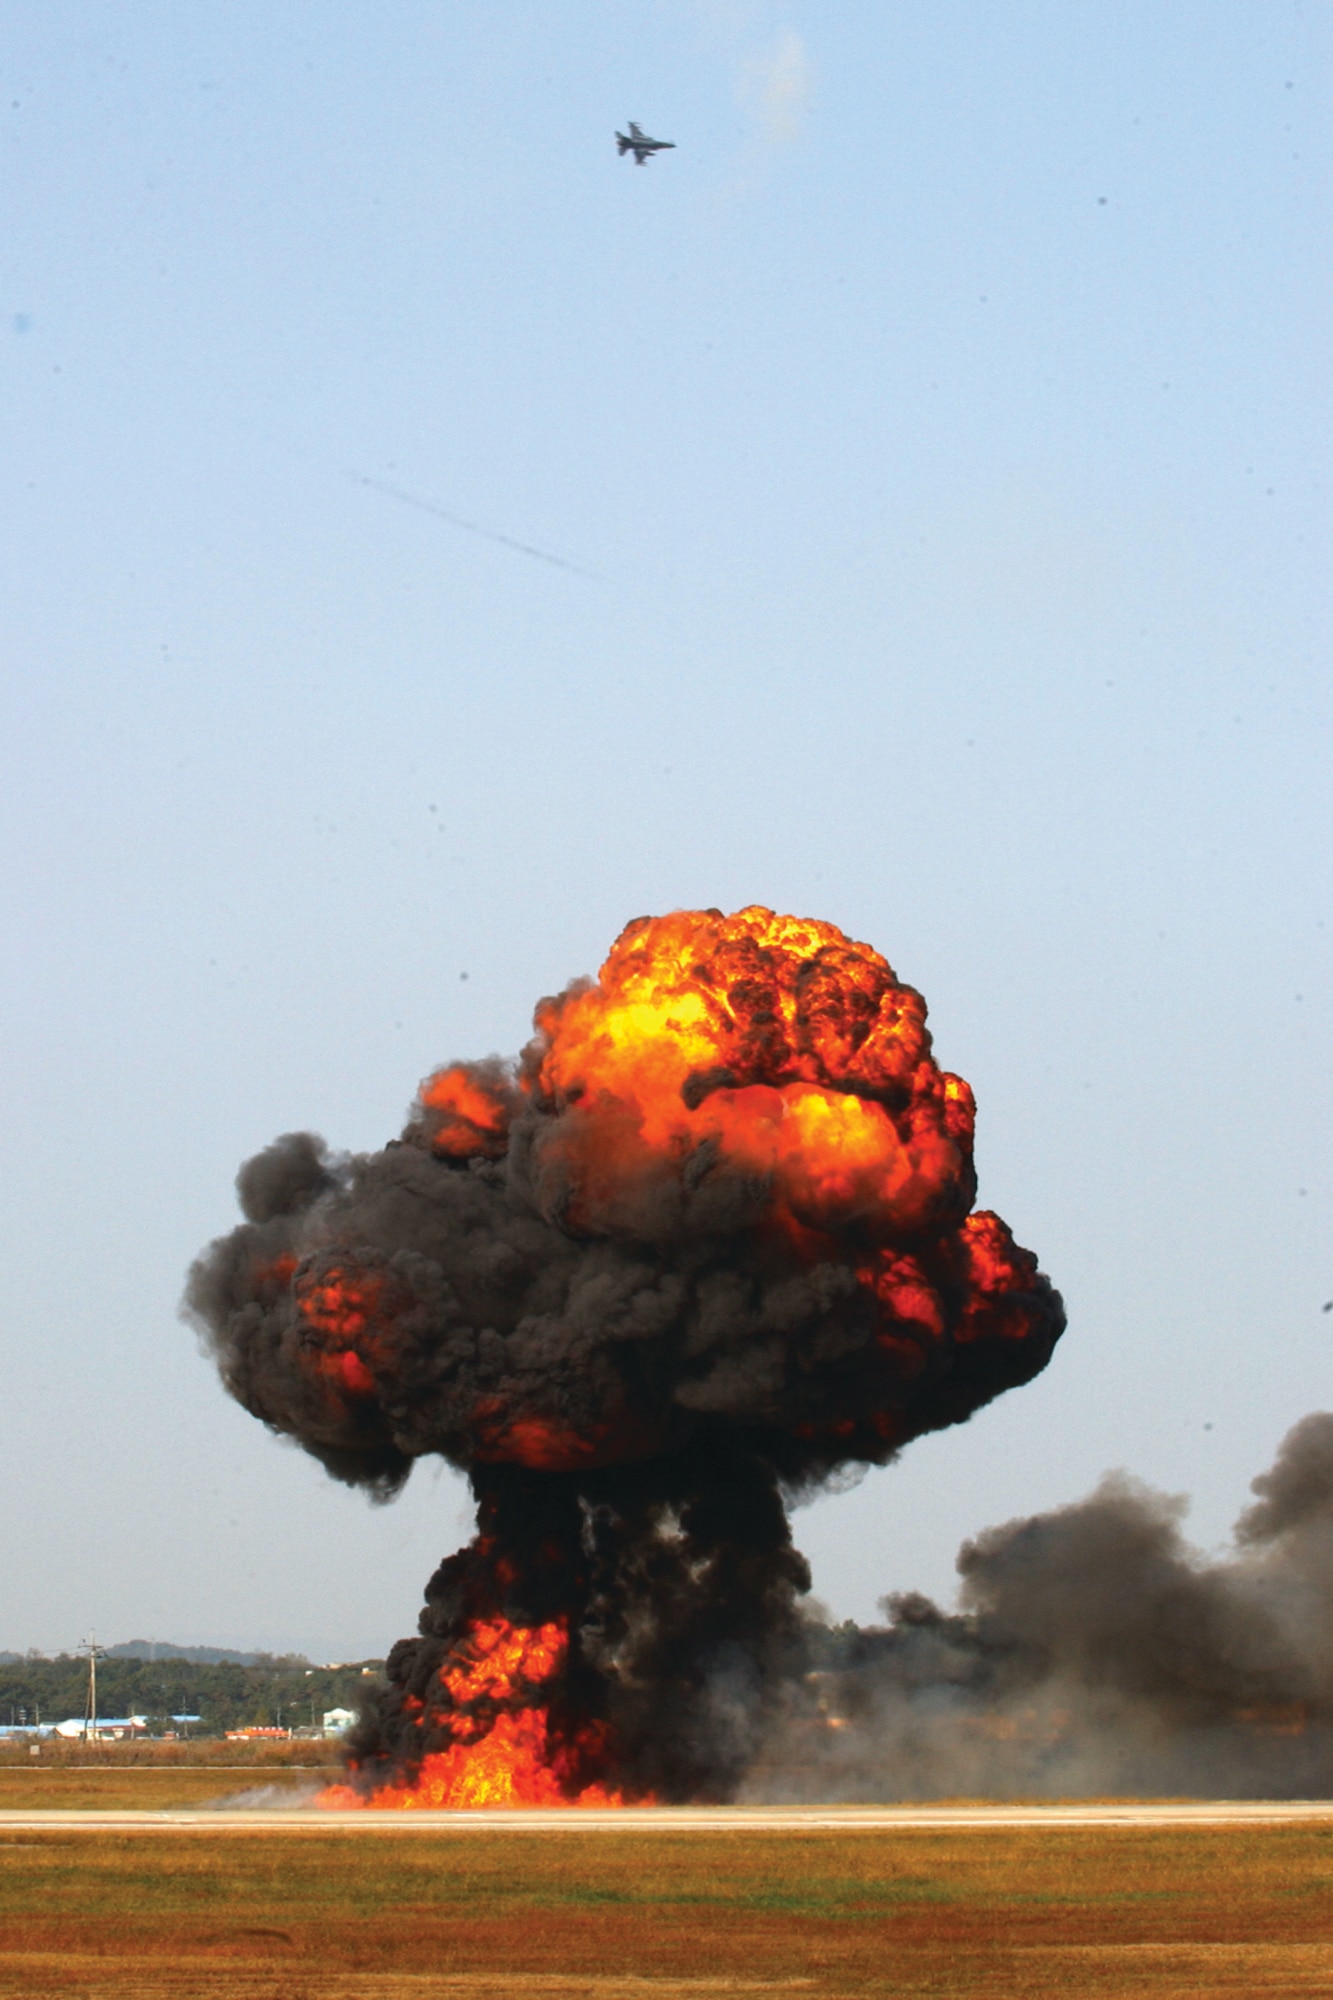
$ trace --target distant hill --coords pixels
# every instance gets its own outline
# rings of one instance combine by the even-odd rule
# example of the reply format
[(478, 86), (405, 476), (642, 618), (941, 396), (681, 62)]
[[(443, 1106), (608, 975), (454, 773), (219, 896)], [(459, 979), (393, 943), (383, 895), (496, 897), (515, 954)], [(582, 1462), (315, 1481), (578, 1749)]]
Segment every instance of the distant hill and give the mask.
[[(182, 1645), (174, 1642), (136, 1638), (100, 1649), (106, 1658), (151, 1662), (174, 1660), (199, 1665), (216, 1665), (225, 1664), (285, 1671), (303, 1670), (313, 1664), (307, 1656), (298, 1653), (274, 1654), (260, 1651), (250, 1652), (215, 1647)], [(33, 1651), (25, 1653), (0, 1649), (0, 1667), (20, 1665), (29, 1660), (73, 1657), (65, 1654), (49, 1656)]]
[[(160, 1640), (134, 1639), (105, 1648), (106, 1656), (110, 1658), (149, 1661), (181, 1660), (198, 1665), (230, 1664), (247, 1667), (261, 1666), (287, 1669), (304, 1668), (312, 1664), (305, 1655), (298, 1654), (275, 1655), (262, 1652), (246, 1652), (223, 1648), (200, 1646), (193, 1647)], [(18, 1660), (16, 1655), (0, 1655), (0, 1661)]]

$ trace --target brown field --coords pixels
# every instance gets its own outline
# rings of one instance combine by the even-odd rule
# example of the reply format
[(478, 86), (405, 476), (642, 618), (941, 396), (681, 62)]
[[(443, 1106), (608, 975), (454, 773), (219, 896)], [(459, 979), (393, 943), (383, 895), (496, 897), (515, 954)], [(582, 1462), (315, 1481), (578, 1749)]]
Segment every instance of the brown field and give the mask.
[(198, 1806), (256, 1787), (291, 1789), (294, 1796), (303, 1786), (341, 1776), (341, 1766), (322, 1761), (301, 1766), (286, 1760), (256, 1761), (229, 1760), (212, 1763), (141, 1759), (79, 1763), (72, 1760), (33, 1766), (0, 1765), (0, 1811), (124, 1809), (153, 1810)]
[(0, 1743), (0, 1779), (7, 1774), (79, 1768), (85, 1770), (154, 1769), (207, 1766), (276, 1768), (314, 1765), (336, 1768), (341, 1764), (336, 1742), (326, 1739), (306, 1739), (233, 1741), (211, 1737), (185, 1740), (154, 1739), (88, 1744), (75, 1740), (45, 1739), (34, 1756), (24, 1741)]
[(1119, 1996), (1310, 1995), (1333, 1993), (1333, 1822), (1308, 1826), (1142, 1829), (629, 1833), (417, 1832), (409, 1839), (366, 1839), (312, 1828), (297, 1838), (258, 1831), (0, 1831), (0, 1995), (31, 2000), (213, 2000), (496, 2000), (513, 1995), (635, 2000), (777, 1993), (803, 1996), (928, 1995), (994, 2000)]

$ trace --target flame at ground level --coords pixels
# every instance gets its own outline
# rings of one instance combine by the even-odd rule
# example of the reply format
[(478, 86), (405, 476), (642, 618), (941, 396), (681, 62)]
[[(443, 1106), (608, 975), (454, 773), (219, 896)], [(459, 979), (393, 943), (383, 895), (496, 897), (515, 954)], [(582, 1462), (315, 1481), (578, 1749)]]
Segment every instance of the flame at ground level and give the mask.
[[(499, 1716), (488, 1734), (473, 1745), (456, 1745), (446, 1751), (426, 1755), (413, 1785), (389, 1785), (376, 1789), (367, 1797), (347, 1785), (327, 1787), (314, 1802), (321, 1809), (362, 1808), (389, 1810), (462, 1810), (493, 1807), (619, 1807), (629, 1803), (622, 1792), (594, 1784), (571, 1796), (560, 1780), (558, 1762), (548, 1762), (547, 1717), (545, 1710), (529, 1709)], [(633, 1803), (654, 1803), (650, 1795)]]
[[(572, 1745), (553, 1740), (548, 1707), (531, 1699), (556, 1679), (568, 1655), (568, 1632), (560, 1621), (522, 1628), (498, 1617), (473, 1623), (465, 1640), (437, 1677), (449, 1707), (441, 1720), (455, 1740), (447, 1749), (426, 1752), (414, 1782), (384, 1784), (366, 1791), (352, 1784), (327, 1787), (314, 1800), (319, 1809), (460, 1810), (493, 1807), (618, 1807), (630, 1802), (622, 1792), (594, 1783), (579, 1785), (575, 1773), (607, 1750), (603, 1729), (596, 1722), (583, 1725)], [(655, 1803), (647, 1794), (633, 1803)]]

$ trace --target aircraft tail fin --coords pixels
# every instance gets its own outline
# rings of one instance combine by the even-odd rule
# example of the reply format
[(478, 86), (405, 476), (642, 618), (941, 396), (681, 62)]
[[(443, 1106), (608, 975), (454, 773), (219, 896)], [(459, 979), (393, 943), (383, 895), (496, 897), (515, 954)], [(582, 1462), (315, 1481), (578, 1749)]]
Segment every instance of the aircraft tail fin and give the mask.
[(618, 151), (621, 157), (630, 149), (633, 142), (622, 134), (617, 131), (616, 136)]

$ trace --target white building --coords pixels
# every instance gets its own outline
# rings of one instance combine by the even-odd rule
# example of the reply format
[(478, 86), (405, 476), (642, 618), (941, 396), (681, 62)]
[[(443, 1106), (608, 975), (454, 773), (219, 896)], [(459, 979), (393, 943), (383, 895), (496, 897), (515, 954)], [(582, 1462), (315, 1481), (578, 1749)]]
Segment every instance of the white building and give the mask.
[(54, 1734), (65, 1739), (77, 1739), (89, 1735), (100, 1741), (118, 1741), (147, 1734), (148, 1725), (144, 1718), (133, 1716), (126, 1718), (98, 1718), (95, 1730), (82, 1718), (70, 1718), (55, 1725)]

